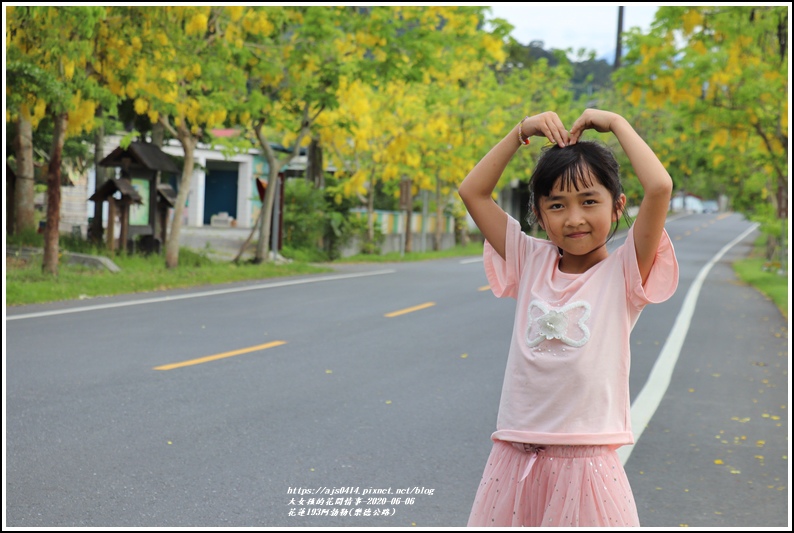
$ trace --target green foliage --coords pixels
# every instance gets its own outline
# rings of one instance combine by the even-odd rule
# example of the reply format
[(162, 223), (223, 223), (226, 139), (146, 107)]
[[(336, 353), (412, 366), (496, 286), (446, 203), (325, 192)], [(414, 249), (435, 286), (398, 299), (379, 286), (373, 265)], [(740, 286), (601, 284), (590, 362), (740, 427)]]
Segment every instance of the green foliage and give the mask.
[(351, 241), (356, 236), (362, 235), (366, 230), (366, 224), (361, 222), (360, 218), (349, 216), (349, 213), (345, 213), (338, 211), (333, 211), (329, 213), (325, 234), (325, 249), (329, 260), (339, 259), (341, 253), (341, 249)]
[(656, 151), (673, 178), (677, 190), (685, 190), (710, 199), (724, 194), (729, 197), (732, 208), (761, 223), (761, 228), (769, 237), (770, 250), (775, 246), (782, 221), (773, 221), (782, 214), (778, 209), (779, 200), (788, 188), (788, 104), (785, 97), (788, 93), (788, 6), (664, 6), (659, 8), (649, 34), (645, 35), (636, 30), (628, 32), (625, 40), (627, 52), (623, 65), (615, 74), (616, 96), (624, 101), (623, 109), (640, 124), (643, 136)]
[(346, 211), (330, 211), (327, 220), (324, 237), (325, 250), (328, 260), (334, 260), (340, 258), (342, 249), (356, 238), (364, 254), (376, 254), (380, 252), (380, 243), (382, 239), (382, 234), (379, 227), (375, 227), (375, 241), (368, 241), (368, 230), (366, 217)]
[(214, 264), (213, 260), (209, 258), (209, 246), (207, 249), (201, 250), (196, 250), (188, 248), (180, 248), (180, 266), (188, 268), (194, 268), (209, 267)]
[(297, 249), (285, 244), (280, 252), (282, 256), (291, 260), (306, 263), (321, 263), (326, 262), (328, 258), (324, 250), (318, 247), (306, 248)]
[(44, 239), (42, 234), (33, 229), (26, 229), (13, 234), (6, 234), (6, 246), (23, 247), (30, 247), (39, 248), (43, 247)]
[(312, 183), (300, 178), (286, 179), (284, 191), (283, 233), (285, 245), (296, 250), (318, 248), (327, 224), (327, 209), (323, 191), (315, 188)]
[(365, 218), (349, 211), (351, 203), (344, 200), (338, 204), (334, 198), (333, 188), (324, 191), (317, 189), (308, 181), (301, 179), (288, 179), (285, 184), (285, 194), (283, 220), (284, 242), (285, 249), (281, 253), (286, 257), (314, 262), (332, 260), (339, 257), (342, 248), (356, 238), (361, 244), (363, 253), (379, 253), (382, 234), (379, 227), (376, 227), (376, 237), (374, 243), (367, 240), (367, 224)]
[(23, 102), (26, 94), (35, 94), (46, 100), (59, 101), (64, 101), (69, 98), (70, 92), (65, 85), (37, 65), (28, 63), (22, 59), (20, 51), (12, 46), (8, 51), (9, 59), (6, 64), (6, 71), (5, 75), (8, 80), (13, 80), (17, 90), (10, 92), (7, 105), (11, 109), (18, 109)]
[[(109, 255), (103, 244), (98, 246), (94, 243), (87, 240), (80, 236), (63, 233), (59, 237), (59, 250), (77, 253), (83, 253), (93, 255)], [(6, 243), (8, 247), (23, 248), (42, 248), (44, 245), (44, 235), (35, 230), (26, 230), (12, 234), (6, 234)]]

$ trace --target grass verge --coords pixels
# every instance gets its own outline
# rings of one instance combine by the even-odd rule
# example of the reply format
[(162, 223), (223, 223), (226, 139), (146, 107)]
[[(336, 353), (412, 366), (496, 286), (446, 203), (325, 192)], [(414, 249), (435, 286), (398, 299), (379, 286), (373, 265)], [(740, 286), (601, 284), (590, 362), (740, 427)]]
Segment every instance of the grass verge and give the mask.
[[(163, 255), (129, 255), (119, 254), (111, 258), (122, 271), (117, 273), (91, 267), (63, 262), (59, 263), (59, 273), (56, 278), (41, 272), (41, 255), (28, 259), (10, 256), (6, 258), (6, 306), (15, 306), (69, 300), (85, 299), (123, 294), (149, 292), (188, 287), (216, 285), (225, 283), (329, 272), (335, 263), (392, 262), (426, 260), (482, 254), (482, 243), (473, 243), (468, 246), (433, 252), (400, 254), (396, 253), (379, 256), (361, 255), (329, 263), (315, 263), (297, 258), (286, 264), (263, 263), (258, 265), (247, 263), (236, 264), (229, 261), (220, 261), (209, 258), (206, 251), (198, 251), (187, 248), (180, 249), (179, 266), (174, 269), (166, 269)], [(83, 254), (104, 255), (100, 249), (79, 249)]]
[(327, 272), (333, 270), (328, 267), (296, 262), (280, 265), (269, 263), (260, 264), (223, 262), (213, 261), (204, 255), (188, 249), (181, 249), (178, 268), (168, 269), (162, 256), (118, 255), (111, 259), (123, 270), (117, 273), (81, 265), (61, 263), (57, 278), (41, 272), (41, 255), (29, 259), (6, 257), (6, 306), (13, 306), (132, 293), (159, 291), (163, 290), (298, 275)]
[(788, 276), (778, 274), (779, 265), (769, 266), (763, 254), (763, 236), (755, 244), (754, 249), (748, 258), (733, 262), (734, 271), (740, 279), (763, 294), (775, 304), (786, 319), (788, 318)]

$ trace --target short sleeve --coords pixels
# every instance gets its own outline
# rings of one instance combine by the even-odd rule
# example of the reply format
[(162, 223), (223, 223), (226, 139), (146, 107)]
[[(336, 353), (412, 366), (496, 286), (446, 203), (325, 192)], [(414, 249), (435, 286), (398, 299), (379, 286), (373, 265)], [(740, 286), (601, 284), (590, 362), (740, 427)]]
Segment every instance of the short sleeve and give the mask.
[(641, 307), (647, 304), (652, 304), (664, 302), (674, 294), (678, 284), (679, 270), (678, 263), (672, 243), (665, 229), (662, 234), (651, 270), (645, 283), (643, 286), (635, 251), (633, 225), (628, 232), (624, 248), (624, 267), (627, 273), (627, 281), (630, 299), (634, 306)]
[(505, 260), (493, 249), (491, 244), (486, 240), (484, 245), (483, 256), (485, 272), (492, 291), (497, 297), (508, 297), (517, 298), (521, 269), (527, 246), (527, 237), (521, 230), (520, 223), (508, 214), (507, 220), (505, 250)]

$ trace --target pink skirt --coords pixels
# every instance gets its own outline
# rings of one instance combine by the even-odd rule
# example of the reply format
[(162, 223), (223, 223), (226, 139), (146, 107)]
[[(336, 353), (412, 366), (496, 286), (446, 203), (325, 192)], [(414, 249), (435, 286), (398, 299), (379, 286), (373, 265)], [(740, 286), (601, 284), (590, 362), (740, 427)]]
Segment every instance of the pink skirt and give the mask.
[(617, 453), (608, 446), (539, 446), (495, 440), (467, 524), (471, 527), (495, 526), (499, 527), (514, 526), (542, 527), (567, 526), (598, 527), (639, 527), (638, 513), (629, 483)]

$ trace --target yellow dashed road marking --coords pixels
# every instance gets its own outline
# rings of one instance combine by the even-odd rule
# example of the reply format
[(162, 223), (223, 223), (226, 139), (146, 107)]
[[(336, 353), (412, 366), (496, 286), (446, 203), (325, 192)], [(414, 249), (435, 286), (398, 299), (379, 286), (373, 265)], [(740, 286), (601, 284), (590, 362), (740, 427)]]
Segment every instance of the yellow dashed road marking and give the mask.
[(388, 313), (387, 312), (384, 316), (389, 318), (398, 316), (420, 310), (431, 307), (436, 305), (435, 302), (428, 302), (423, 304), (408, 308)]
[(247, 348), (231, 351), (209, 356), (188, 360), (181, 362), (154, 367), (155, 370), (166, 370), (199, 364), (220, 359), (234, 356), (255, 351), (263, 350), (281, 345), (286, 344), (286, 341), (274, 341), (272, 342)]

